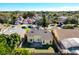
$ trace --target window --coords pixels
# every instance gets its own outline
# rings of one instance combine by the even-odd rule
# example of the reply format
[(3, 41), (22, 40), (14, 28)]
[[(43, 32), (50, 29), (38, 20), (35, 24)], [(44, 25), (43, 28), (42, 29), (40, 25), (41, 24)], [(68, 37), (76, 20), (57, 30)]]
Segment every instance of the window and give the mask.
[(45, 43), (44, 40), (43, 43)]
[(47, 33), (47, 31), (43, 32), (46, 33)]
[(32, 42), (32, 39), (29, 40)]
[(38, 42), (40, 42), (40, 39), (38, 39)]
[(50, 45), (52, 42), (53, 41), (50, 41)]

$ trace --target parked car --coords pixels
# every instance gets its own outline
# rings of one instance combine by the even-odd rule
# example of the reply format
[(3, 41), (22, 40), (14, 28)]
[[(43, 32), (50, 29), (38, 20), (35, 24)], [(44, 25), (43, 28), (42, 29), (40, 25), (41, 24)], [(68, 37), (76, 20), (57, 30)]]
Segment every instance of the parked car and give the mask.
[(28, 26), (28, 28), (34, 28), (32, 26)]
[(22, 26), (22, 29), (26, 29), (27, 27), (26, 26)]
[(64, 24), (60, 23), (56, 26), (60, 27)]
[(25, 29), (29, 26), (25, 25), (21, 25), (22, 30), (23, 29)]

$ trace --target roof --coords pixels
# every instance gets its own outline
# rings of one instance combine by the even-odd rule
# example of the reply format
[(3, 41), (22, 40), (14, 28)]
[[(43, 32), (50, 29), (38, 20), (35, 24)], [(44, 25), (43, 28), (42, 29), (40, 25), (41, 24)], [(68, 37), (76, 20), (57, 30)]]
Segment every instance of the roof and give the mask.
[(66, 21), (67, 17), (65, 16), (60, 16), (59, 18), (59, 22), (63, 22)]
[(67, 17), (65, 16), (60, 16), (59, 18), (63, 19), (67, 19)]
[[(40, 30), (36, 29), (31, 29), (31, 31), (27, 33), (27, 37), (32, 37), (37, 36), (41, 38), (41, 40), (52, 40), (53, 38), (52, 34), (50, 34), (52, 33), (46, 30), (38, 29)], [(46, 33), (45, 34), (45, 32), (46, 32)]]
[(55, 28), (57, 29), (53, 29), (53, 31), (57, 38), (60, 40), (68, 38), (79, 38), (79, 30), (77, 29), (61, 29)]
[(22, 27), (18, 25), (14, 27), (12, 27), (14, 28), (10, 27), (6, 29), (5, 28), (4, 34), (9, 34), (9, 35), (13, 33), (16, 33), (20, 35), (21, 37), (22, 38), (23, 38), (26, 32), (25, 30), (21, 28)]
[(2, 24), (0, 24), (0, 29), (7, 28)]
[(65, 39), (61, 41), (62, 43), (65, 47), (66, 48), (74, 47), (78, 47), (79, 45), (79, 38), (67, 38), (69, 39)]
[(55, 37), (56, 35), (57, 40), (61, 42), (64, 46), (66, 48), (72, 47), (79, 46), (79, 30), (77, 29), (57, 29), (57, 28), (53, 30)]

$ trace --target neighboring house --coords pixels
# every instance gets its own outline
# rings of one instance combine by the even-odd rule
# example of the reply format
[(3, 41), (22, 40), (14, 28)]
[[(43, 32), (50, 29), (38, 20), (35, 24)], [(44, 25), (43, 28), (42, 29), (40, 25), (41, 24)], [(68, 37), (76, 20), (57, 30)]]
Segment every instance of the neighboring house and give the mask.
[(48, 30), (36, 29), (31, 29), (30, 32), (27, 33), (27, 42), (32, 43), (32, 46), (35, 47), (41, 47), (43, 45), (47, 45), (45, 44), (52, 45), (53, 40), (53, 36), (52, 36), (51, 32), (47, 31)]
[(4, 24), (0, 24), (0, 34), (4, 33), (2, 32), (8, 27), (4, 26)]
[(61, 27), (66, 20), (68, 18), (65, 16), (60, 16), (58, 19), (58, 27)]
[(25, 19), (21, 16), (19, 16), (17, 20), (23, 21), (21, 20)]
[(61, 29), (55, 28), (57, 29), (53, 29), (53, 35), (55, 40), (54, 41), (56, 45), (58, 50), (62, 53), (66, 53), (75, 54), (79, 54), (79, 30), (77, 29)]
[(21, 16), (20, 16), (16, 19), (18, 20), (14, 23), (17, 25), (20, 24), (32, 24), (32, 19), (28, 17), (25, 19)]
[(16, 34), (20, 35), (21, 38), (25, 38), (24, 37), (26, 33), (25, 29), (22, 29), (20, 25), (14, 25), (16, 26), (11, 26), (7, 28), (2, 32), (5, 34), (9, 34), (9, 35), (13, 33), (18, 33)]
[(1, 30), (4, 26), (3, 24), (0, 24), (0, 32)]
[(32, 23), (32, 19), (30, 19), (29, 17), (23, 20), (23, 24), (31, 24)]
[(16, 25), (21, 24), (24, 19), (22, 16), (20, 16), (16, 19), (18, 20), (15, 22)]
[(39, 20), (42, 19), (42, 14), (35, 14), (35, 16), (33, 17), (35, 20)]
[(67, 18), (66, 16), (61, 16), (58, 18), (58, 22), (61, 23), (65, 22)]

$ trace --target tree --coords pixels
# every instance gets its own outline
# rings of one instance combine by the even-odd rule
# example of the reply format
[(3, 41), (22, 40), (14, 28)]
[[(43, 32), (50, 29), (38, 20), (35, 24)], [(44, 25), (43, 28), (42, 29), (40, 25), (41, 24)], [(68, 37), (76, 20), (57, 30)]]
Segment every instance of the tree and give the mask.
[(10, 19), (9, 23), (11, 24), (15, 24), (17, 17), (16, 13), (11, 13), (10, 18), (8, 20)]
[(16, 48), (20, 41), (20, 36), (16, 33), (14, 33), (10, 35), (7, 39), (8, 46), (13, 50), (15, 48)]
[(0, 23), (3, 23), (1, 24), (6, 23), (7, 23), (8, 19), (8, 16), (6, 16), (3, 14), (1, 14), (0, 17)]
[(23, 18), (26, 19), (28, 17), (32, 18), (32, 17), (36, 14), (32, 12), (28, 12), (23, 14)]
[(0, 36), (0, 53), (1, 55), (10, 54), (10, 49), (7, 45), (6, 36), (8, 36), (3, 34), (1, 35)]
[(70, 18), (66, 19), (67, 20), (63, 23), (66, 24), (78, 24), (78, 20), (75, 18)]
[(71, 24), (78, 24), (78, 20), (73, 18), (71, 21)]
[(42, 27), (47, 27), (48, 25), (48, 23), (45, 17), (45, 13), (43, 12), (42, 18), (43, 16), (42, 23)]
[(23, 15), (24, 20), (25, 19), (27, 18), (27, 14), (25, 12)]
[(2, 55), (7, 54), (12, 54), (14, 49), (16, 48), (20, 41), (20, 36), (16, 33), (9, 35), (1, 34), (0, 37), (0, 54), (4, 54)]

